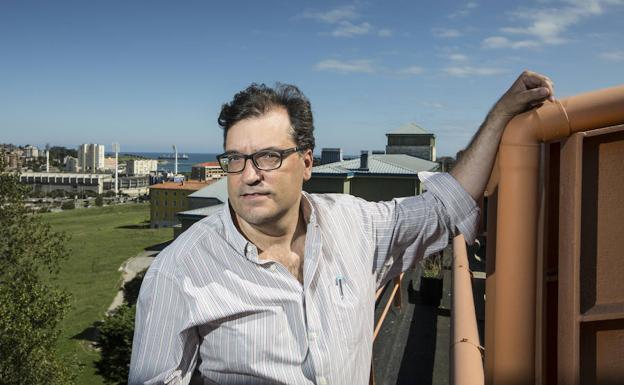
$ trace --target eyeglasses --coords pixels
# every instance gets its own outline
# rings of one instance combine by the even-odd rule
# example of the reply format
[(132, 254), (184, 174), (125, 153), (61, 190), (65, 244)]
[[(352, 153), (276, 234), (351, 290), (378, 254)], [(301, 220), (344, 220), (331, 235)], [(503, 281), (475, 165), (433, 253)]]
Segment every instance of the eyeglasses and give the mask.
[(283, 159), (292, 153), (298, 152), (303, 150), (303, 148), (297, 147), (281, 150), (263, 150), (247, 155), (233, 152), (231, 153), (226, 152), (217, 156), (217, 159), (222, 169), (227, 173), (238, 173), (243, 171), (247, 163), (247, 159), (251, 159), (255, 167), (260, 170), (268, 171), (280, 168), (282, 164)]

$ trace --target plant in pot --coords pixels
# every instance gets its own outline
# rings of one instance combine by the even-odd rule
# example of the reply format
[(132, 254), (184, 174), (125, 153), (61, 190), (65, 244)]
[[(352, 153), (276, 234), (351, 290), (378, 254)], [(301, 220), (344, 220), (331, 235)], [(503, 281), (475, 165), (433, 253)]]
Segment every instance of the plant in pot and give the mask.
[(443, 290), (443, 268), (442, 253), (440, 252), (429, 256), (420, 261), (421, 269), (420, 293), (423, 304), (439, 307), (441, 301)]

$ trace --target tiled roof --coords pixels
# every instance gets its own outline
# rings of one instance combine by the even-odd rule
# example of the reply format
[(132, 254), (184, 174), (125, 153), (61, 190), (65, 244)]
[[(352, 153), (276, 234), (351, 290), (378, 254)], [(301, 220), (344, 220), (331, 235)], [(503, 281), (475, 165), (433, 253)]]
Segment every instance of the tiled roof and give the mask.
[(421, 127), (417, 125), (414, 123), (408, 123), (390, 132), (385, 135), (389, 135), (414, 134), (431, 134)]
[(403, 154), (374, 154), (369, 156), (368, 165), (368, 170), (359, 169), (360, 165), (360, 158), (359, 158), (317, 166), (313, 168), (313, 174), (345, 174), (349, 173), (366, 174), (407, 174), (405, 175), (415, 174), (422, 171), (435, 171), (438, 167), (438, 163)]
[(213, 183), (189, 195), (190, 198), (215, 198), (219, 200), (224, 203), (227, 202), (228, 195), (227, 188), (227, 177), (224, 177), (217, 180)]
[(214, 182), (213, 180), (201, 181), (193, 181), (189, 181), (179, 182), (168, 182), (160, 183), (149, 186), (150, 189), (176, 190), (190, 190), (194, 191), (199, 190), (204, 187)]
[(202, 163), (195, 164), (191, 167), (219, 167), (220, 169), (220, 166), (218, 162), (204, 162)]

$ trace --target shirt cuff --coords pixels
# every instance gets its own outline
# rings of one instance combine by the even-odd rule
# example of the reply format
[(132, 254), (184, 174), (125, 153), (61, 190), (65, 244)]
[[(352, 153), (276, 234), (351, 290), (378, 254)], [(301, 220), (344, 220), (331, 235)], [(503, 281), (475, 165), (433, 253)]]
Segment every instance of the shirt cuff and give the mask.
[(472, 244), (477, 234), (477, 228), (480, 212), (479, 208), (474, 200), (450, 174), (446, 173), (435, 173), (421, 176), (419, 172), (419, 176), (427, 189), (431, 193), (442, 202), (449, 216), (451, 228), (454, 236), (458, 233), (463, 234), (467, 243)]

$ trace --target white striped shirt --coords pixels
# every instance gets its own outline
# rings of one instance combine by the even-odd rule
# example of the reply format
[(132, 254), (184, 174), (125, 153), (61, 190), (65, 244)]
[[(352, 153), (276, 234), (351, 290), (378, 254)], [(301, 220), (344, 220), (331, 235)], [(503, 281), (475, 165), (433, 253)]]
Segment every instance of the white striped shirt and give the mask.
[(449, 174), (437, 174), (427, 179), (428, 192), (418, 196), (377, 203), (342, 194), (303, 194), (302, 200), (309, 210), (304, 254), (303, 285), (280, 263), (259, 259), (256, 247), (240, 234), (233, 223), (228, 205), (219, 213), (199, 221), (159, 254), (145, 276), (139, 296), (129, 380), (129, 384), (187, 384), (196, 368), (203, 384), (344, 384), (367, 385), (370, 372), (375, 296), (375, 290), (425, 256), (443, 249), (451, 236), (460, 231), (470, 243), (474, 238), (479, 211), (474, 201)]

